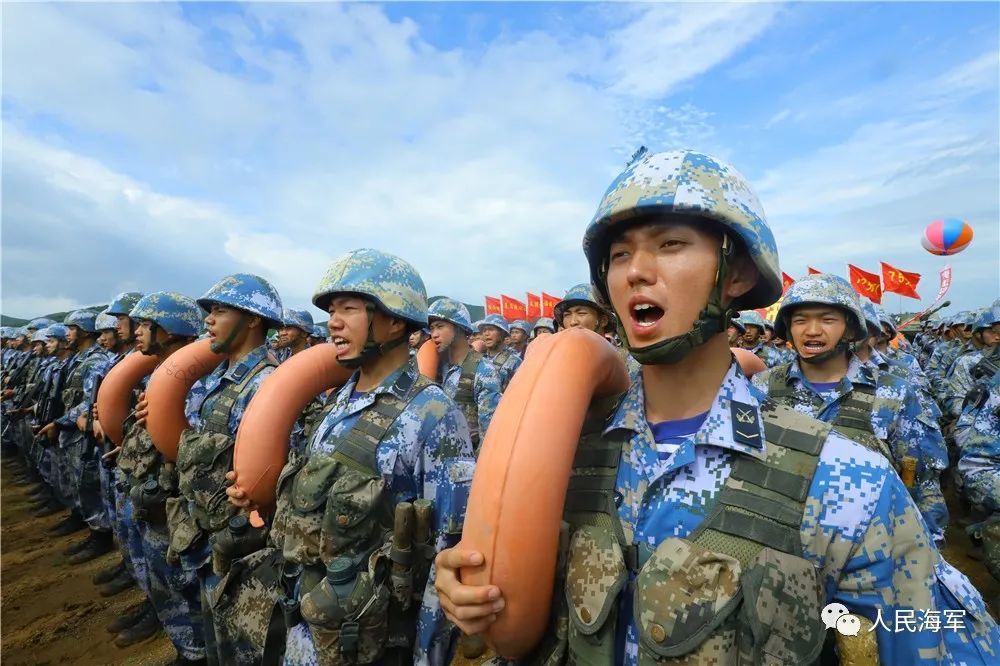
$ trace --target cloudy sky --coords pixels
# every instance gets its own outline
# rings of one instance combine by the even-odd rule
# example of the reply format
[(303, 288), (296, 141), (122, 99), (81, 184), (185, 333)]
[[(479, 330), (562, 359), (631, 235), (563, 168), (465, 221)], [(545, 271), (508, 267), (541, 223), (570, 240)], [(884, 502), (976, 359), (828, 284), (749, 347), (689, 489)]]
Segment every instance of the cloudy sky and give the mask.
[[(1000, 216), (998, 104), (1000, 6), (994, 4), (445, 4), (56, 4), (4, 5), (3, 40), (2, 309), (6, 315), (27, 316), (103, 301), (120, 290), (178, 290), (196, 297), (227, 272), (251, 271), (273, 279), (287, 306), (304, 307), (326, 264), (349, 249), (368, 246), (399, 254), (419, 268), (430, 292), (481, 304), (484, 294), (562, 291), (587, 276), (579, 241), (603, 191), (635, 149), (697, 148), (730, 161), (755, 184), (777, 238), (784, 271), (800, 277), (808, 265), (845, 275), (847, 261), (876, 272), (882, 260), (925, 275), (919, 289), (926, 305), (937, 291), (937, 271), (948, 262), (955, 269), (951, 298), (956, 307), (976, 307), (1000, 294)], [(923, 226), (939, 217), (962, 217), (975, 227), (975, 241), (965, 253), (945, 259), (926, 254), (919, 243)], [(904, 310), (920, 304), (903, 298)]]

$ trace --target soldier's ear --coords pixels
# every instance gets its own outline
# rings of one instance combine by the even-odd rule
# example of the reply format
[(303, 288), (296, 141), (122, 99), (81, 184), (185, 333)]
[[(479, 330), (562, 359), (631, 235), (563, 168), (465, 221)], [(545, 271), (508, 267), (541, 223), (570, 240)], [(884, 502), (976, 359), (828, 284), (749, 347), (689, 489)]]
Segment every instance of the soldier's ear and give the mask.
[(760, 278), (759, 272), (749, 255), (744, 252), (740, 251), (730, 260), (728, 270), (723, 287), (723, 299), (727, 304), (749, 292), (757, 283)]

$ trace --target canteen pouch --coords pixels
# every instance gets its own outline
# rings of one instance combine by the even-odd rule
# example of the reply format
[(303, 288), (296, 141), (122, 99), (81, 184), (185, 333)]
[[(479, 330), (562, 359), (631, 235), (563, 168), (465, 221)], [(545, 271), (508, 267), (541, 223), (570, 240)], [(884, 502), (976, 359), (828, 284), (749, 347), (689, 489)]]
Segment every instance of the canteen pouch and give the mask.
[(744, 574), (742, 582), (743, 602), (739, 612), (741, 653), (752, 664), (811, 664), (819, 657), (827, 633), (818, 611), (825, 605), (825, 597), (816, 567), (806, 559), (764, 547)]
[(202, 529), (213, 532), (225, 527), (229, 518), (236, 513), (236, 508), (229, 504), (225, 489), (229, 484), (225, 477), (232, 468), (234, 443), (233, 438), (227, 434), (208, 432), (201, 432), (188, 428), (182, 434), (177, 454), (176, 468), (178, 472), (180, 491), (184, 497), (194, 500), (195, 518)]
[[(368, 664), (376, 662), (383, 654), (387, 644), (389, 630), (388, 615), (390, 591), (382, 582), (386, 576), (384, 569), (386, 561), (375, 552), (369, 562), (369, 570), (359, 574), (349, 600), (350, 612), (345, 616), (341, 606), (331, 607), (330, 603), (331, 595), (327, 594), (325, 588), (328, 584), (325, 578), (310, 592), (301, 597), (300, 611), (302, 618), (308, 625), (318, 657), (320, 666), (343, 666), (353, 664)], [(372, 565), (381, 562), (378, 567)]]
[(387, 526), (392, 527), (392, 517), (388, 510), (388, 501), (385, 483), (381, 477), (373, 477), (343, 465), (329, 491), (326, 508), (323, 514), (320, 538), (322, 560), (327, 561), (339, 556), (356, 557), (381, 544)]
[(568, 609), (568, 647), (571, 662), (590, 664), (610, 664), (615, 662), (614, 652), (618, 597), (628, 577), (622, 550), (612, 530), (584, 524), (573, 533), (569, 543), (566, 566), (565, 596)]
[(232, 562), (227, 574), (221, 578), (213, 593), (211, 601), (217, 625), (225, 626), (253, 646), (259, 654), (263, 654), (268, 629), (275, 605), (283, 595), (280, 579), (281, 553), (277, 548), (265, 548)]
[(203, 533), (185, 508), (186, 500), (182, 497), (171, 497), (166, 500), (165, 505), (169, 530), (169, 536), (168, 561), (175, 561), (180, 554), (188, 551)]
[(734, 613), (743, 597), (740, 584), (741, 566), (736, 559), (724, 554), (713, 552), (685, 539), (669, 538), (660, 544), (640, 571), (635, 581), (634, 616), (639, 635), (639, 664), (660, 663), (662, 658), (685, 657), (685, 664), (717, 664), (736, 663)]

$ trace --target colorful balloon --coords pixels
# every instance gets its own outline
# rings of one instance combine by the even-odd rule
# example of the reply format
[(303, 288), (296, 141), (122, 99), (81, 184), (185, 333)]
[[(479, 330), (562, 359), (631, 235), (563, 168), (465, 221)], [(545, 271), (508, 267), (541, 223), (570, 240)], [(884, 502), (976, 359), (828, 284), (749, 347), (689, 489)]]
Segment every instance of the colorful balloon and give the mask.
[(922, 246), (930, 253), (941, 256), (955, 254), (965, 249), (973, 239), (973, 228), (963, 221), (954, 217), (941, 220), (936, 220), (927, 226), (921, 240)]

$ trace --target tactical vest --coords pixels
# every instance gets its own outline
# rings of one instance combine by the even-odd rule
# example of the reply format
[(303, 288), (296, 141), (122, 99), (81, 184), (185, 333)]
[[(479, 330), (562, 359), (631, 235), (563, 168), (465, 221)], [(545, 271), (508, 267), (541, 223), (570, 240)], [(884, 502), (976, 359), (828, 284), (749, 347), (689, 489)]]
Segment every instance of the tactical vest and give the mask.
[(765, 460), (735, 451), (730, 475), (707, 509), (707, 516), (687, 539), (671, 537), (654, 547), (634, 544), (630, 526), (627, 533), (618, 515), (616, 493), (618, 469), (629, 434), (619, 430), (602, 436), (604, 420), (588, 417), (575, 458), (565, 504), (562, 542), (550, 630), (528, 663), (612, 664), (616, 661), (619, 595), (627, 586), (633, 597), (633, 617), (639, 636), (639, 665), (665, 663), (678, 658), (688, 666), (732, 664), (811, 664), (819, 657), (826, 635), (819, 615), (825, 596), (816, 566), (802, 557), (800, 529), (813, 474), (831, 426), (768, 400), (761, 406), (765, 435)]
[(81, 368), (86, 359), (81, 356), (77, 356), (75, 361), (68, 364), (66, 370), (65, 378), (61, 392), (61, 396), (62, 402), (65, 408), (69, 409), (76, 406), (82, 401), (84, 396), (83, 383), (83, 375)]
[(474, 392), (475, 379), (478, 367), (483, 355), (471, 349), (467, 354), (462, 364), (456, 392), (453, 399), (465, 416), (469, 429), (474, 452), (478, 455), (481, 437), (479, 430), (478, 407)]
[(225, 490), (229, 484), (224, 476), (232, 469), (235, 438), (229, 429), (230, 415), (238, 399), (247, 389), (256, 376), (266, 368), (277, 365), (270, 357), (265, 356), (238, 381), (228, 383), (215, 400), (201, 430), (190, 428), (183, 431), (178, 449), (176, 465), (179, 489), (182, 497), (190, 502), (190, 513), (199, 529), (210, 533), (221, 529), (235, 512), (235, 508), (229, 502)]
[(970, 373), (972, 378), (977, 382), (988, 383), (996, 374), (1000, 369), (1000, 347), (996, 347), (988, 353), (984, 353), (978, 363), (972, 369)]
[[(272, 546), (236, 562), (217, 589), (214, 614), (262, 654), (264, 664), (277, 663), (287, 629), (302, 620), (308, 623), (321, 666), (374, 663), (390, 648), (402, 648), (408, 655), (415, 637), (416, 617), (434, 550), (429, 546), (410, 560), (394, 557), (390, 549), (396, 500), (377, 467), (377, 448), (406, 407), (425, 389), (435, 384), (416, 372), (402, 372), (392, 392), (376, 394), (375, 403), (364, 410), (347, 433), (337, 437), (331, 452), (314, 451), (289, 461), (279, 477), (277, 505), (269, 537)], [(358, 567), (356, 592), (364, 596), (366, 610), (357, 617), (332, 616), (322, 600), (327, 562), (344, 557), (352, 559)], [(390, 559), (410, 569), (410, 575), (398, 577), (395, 563), (389, 576)]]
[[(872, 417), (875, 408), (876, 390), (873, 386), (853, 382), (852, 389), (841, 401), (836, 417), (830, 422), (835, 430), (869, 449), (882, 455), (898, 470), (899, 462), (887, 443), (876, 435), (872, 423)], [(786, 364), (772, 371), (768, 384), (768, 397), (778, 403), (789, 405), (797, 401), (801, 396), (789, 382), (789, 371), (792, 364)], [(823, 406), (823, 398), (812, 391), (808, 391), (810, 403), (816, 414)]]

